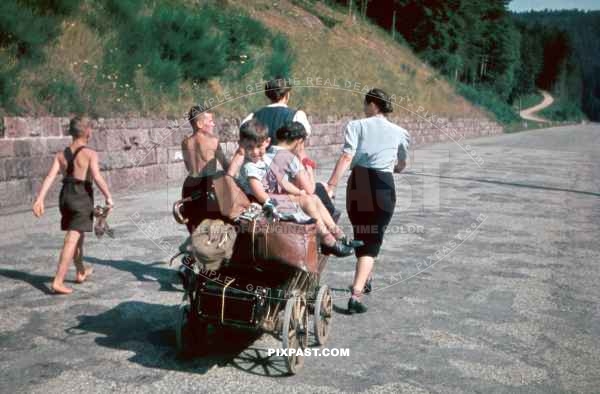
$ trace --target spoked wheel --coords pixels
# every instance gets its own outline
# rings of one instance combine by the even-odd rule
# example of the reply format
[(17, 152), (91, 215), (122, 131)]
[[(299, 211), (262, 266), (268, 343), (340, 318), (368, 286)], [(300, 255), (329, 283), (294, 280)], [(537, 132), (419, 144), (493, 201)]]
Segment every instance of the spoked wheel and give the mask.
[(283, 322), (282, 335), (282, 347), (293, 353), (286, 355), (286, 364), (289, 374), (295, 374), (303, 366), (304, 360), (303, 355), (296, 354), (298, 349), (303, 350), (307, 348), (308, 342), (308, 312), (306, 300), (304, 296), (292, 296), (286, 303)]
[(318, 291), (314, 307), (314, 329), (316, 341), (318, 345), (324, 345), (328, 338), (330, 330), (333, 306), (331, 290), (327, 285), (323, 285)]
[(204, 345), (207, 331), (206, 328), (207, 328), (206, 324), (200, 321), (195, 317), (191, 315), (191, 311), (190, 304), (184, 301), (179, 307), (175, 330), (176, 338), (176, 345), (177, 353), (182, 356), (187, 357), (195, 355), (201, 351), (200, 347)]

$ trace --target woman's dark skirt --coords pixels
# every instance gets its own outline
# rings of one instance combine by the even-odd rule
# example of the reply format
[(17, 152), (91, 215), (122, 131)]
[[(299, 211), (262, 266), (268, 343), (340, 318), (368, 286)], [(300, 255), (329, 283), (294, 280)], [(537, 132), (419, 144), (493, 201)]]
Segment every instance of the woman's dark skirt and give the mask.
[(93, 189), (90, 182), (69, 178), (64, 178), (59, 197), (59, 207), (61, 215), (61, 230), (66, 231), (73, 230), (83, 232), (91, 232), (93, 227), (93, 209), (94, 205), (93, 194)]
[(375, 170), (357, 166), (352, 171), (347, 184), (346, 205), (348, 215), (353, 228), (354, 238), (364, 242), (364, 246), (357, 248), (355, 253), (357, 257), (368, 256), (377, 257), (381, 247), (386, 229), (393, 215), (396, 203), (396, 197), (394, 179), (392, 173)]

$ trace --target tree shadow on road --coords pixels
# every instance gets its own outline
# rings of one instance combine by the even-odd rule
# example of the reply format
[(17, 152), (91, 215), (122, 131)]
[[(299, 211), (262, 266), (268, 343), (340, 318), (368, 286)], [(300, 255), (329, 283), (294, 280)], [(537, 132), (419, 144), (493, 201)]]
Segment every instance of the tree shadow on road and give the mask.
[(145, 367), (204, 374), (216, 366), (225, 366), (232, 362), (234, 366), (240, 362), (235, 362), (236, 357), (243, 354), (260, 335), (242, 331), (227, 330), (222, 333), (213, 333), (207, 346), (202, 351), (202, 357), (189, 358), (183, 359), (177, 356), (174, 324), (179, 310), (177, 306), (154, 304), (137, 301), (128, 301), (120, 304), (114, 308), (96, 315), (81, 315), (77, 317), (79, 324), (66, 330), (69, 335), (86, 335), (90, 333), (102, 334), (94, 340), (98, 345), (112, 349), (136, 353), (128, 360)]
[(106, 260), (93, 257), (85, 256), (83, 260), (92, 264), (102, 265), (131, 273), (138, 280), (142, 282), (157, 282), (160, 286), (159, 291), (175, 291), (182, 292), (183, 290), (175, 287), (174, 285), (179, 285), (181, 281), (175, 269), (159, 267), (159, 265), (166, 265), (166, 263), (161, 261), (157, 262), (147, 263), (129, 260)]
[(38, 275), (30, 274), (25, 272), (14, 270), (4, 269), (0, 269), (0, 276), (8, 278), (25, 282), (29, 284), (33, 287), (42, 292), (46, 294), (53, 294), (53, 293), (48, 285), (49, 282), (52, 282), (53, 278), (49, 276), (43, 275)]

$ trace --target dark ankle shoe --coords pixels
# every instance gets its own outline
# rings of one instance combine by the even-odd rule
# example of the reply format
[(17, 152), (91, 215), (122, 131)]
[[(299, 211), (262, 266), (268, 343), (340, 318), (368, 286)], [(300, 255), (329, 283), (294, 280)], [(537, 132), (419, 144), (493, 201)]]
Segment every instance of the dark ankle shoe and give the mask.
[(352, 255), (355, 249), (347, 245), (342, 241), (338, 240), (333, 246), (321, 245), (321, 252), (326, 255), (333, 255), (337, 257), (344, 257)]
[(361, 302), (353, 298), (350, 298), (347, 309), (350, 314), (359, 313), (363, 313), (367, 312), (368, 308)]
[(369, 279), (366, 283), (363, 289), (363, 294), (367, 294), (372, 292), (372, 279)]
[(364, 242), (360, 240), (355, 240), (357, 239), (350, 240), (346, 237), (344, 237), (343, 239), (342, 237), (342, 242), (346, 245), (354, 249), (364, 246)]

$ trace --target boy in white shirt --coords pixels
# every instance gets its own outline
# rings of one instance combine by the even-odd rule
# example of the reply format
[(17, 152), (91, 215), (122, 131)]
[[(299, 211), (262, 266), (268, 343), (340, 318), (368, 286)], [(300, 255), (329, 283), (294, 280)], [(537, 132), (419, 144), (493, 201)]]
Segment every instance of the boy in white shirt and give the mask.
[(298, 217), (299, 208), (316, 221), (318, 232), (321, 237), (322, 249), (323, 254), (331, 254), (341, 257), (351, 255), (354, 250), (346, 241), (345, 235), (335, 223), (327, 210), (317, 196), (308, 194), (290, 182), (305, 170), (294, 153), (295, 147), (301, 143), (302, 137), (297, 138), (289, 143), (275, 154), (271, 152), (267, 154), (267, 148), (271, 142), (266, 129), (261, 123), (253, 119), (241, 125), (239, 145), (244, 154), (245, 160), (240, 172), (239, 182), (246, 193), (262, 204), (265, 209)]

